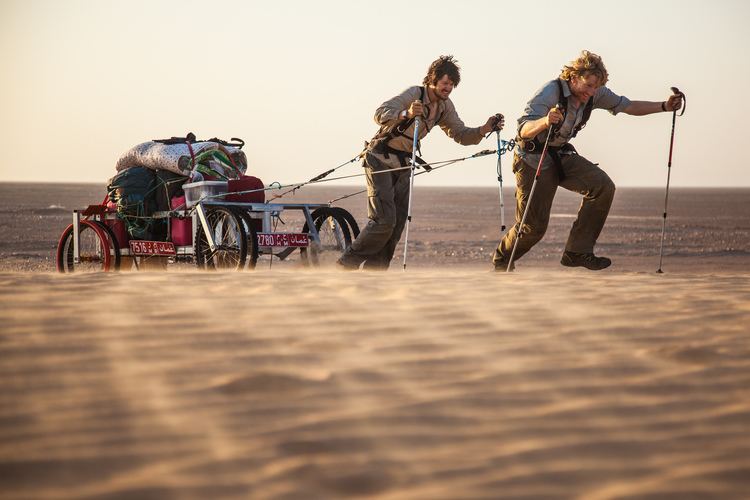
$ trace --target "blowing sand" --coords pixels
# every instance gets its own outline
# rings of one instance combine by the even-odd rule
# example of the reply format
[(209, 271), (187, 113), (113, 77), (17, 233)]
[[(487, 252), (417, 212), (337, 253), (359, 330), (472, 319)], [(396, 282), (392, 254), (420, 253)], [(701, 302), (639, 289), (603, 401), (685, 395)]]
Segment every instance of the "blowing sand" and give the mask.
[[(625, 194), (602, 238), (603, 253), (616, 259), (612, 269), (598, 273), (559, 267), (559, 247), (571, 219), (554, 218), (547, 241), (511, 274), (490, 273), (488, 259), (495, 222), (490, 207), (476, 201), (490, 191), (448, 200), (415, 213), (413, 269), (383, 273), (350, 273), (261, 264), (255, 272), (231, 273), (168, 272), (53, 275), (43, 249), (67, 220), (70, 200), (39, 216), (35, 229), (4, 243), (0, 292), (0, 499), (191, 499), (224, 498), (324, 499), (335, 498), (412, 499), (742, 499), (750, 492), (750, 276), (747, 212), (703, 210), (687, 222), (675, 214), (675, 226), (695, 236), (681, 241), (672, 231), (663, 275), (655, 274), (660, 217), (642, 219), (643, 193)], [(556, 213), (565, 215), (576, 202), (563, 197)], [(6, 229), (19, 221), (6, 215), (2, 220)], [(481, 215), (462, 225), (468, 211)], [(59, 215), (61, 225), (46, 228)], [(58, 205), (42, 197), (41, 206)]]

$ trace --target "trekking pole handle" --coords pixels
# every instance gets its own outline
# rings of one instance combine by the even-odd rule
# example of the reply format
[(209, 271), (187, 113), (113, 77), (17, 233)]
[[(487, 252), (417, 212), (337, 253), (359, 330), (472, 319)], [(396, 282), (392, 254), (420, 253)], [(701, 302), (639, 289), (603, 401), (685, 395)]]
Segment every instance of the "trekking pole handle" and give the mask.
[[(672, 86), (670, 89), (674, 95), (680, 96), (683, 100), (682, 109), (679, 115), (676, 116), (680, 116), (684, 115), (686, 107), (686, 98), (685, 94), (676, 87)], [(678, 111), (674, 111), (675, 115)]]
[[(560, 128), (562, 124), (563, 123), (557, 123), (555, 124), (551, 124), (550, 129), (551, 132), (557, 133), (557, 132)], [(554, 109), (558, 110), (564, 114), (565, 112), (564, 107), (559, 103), (555, 105)]]

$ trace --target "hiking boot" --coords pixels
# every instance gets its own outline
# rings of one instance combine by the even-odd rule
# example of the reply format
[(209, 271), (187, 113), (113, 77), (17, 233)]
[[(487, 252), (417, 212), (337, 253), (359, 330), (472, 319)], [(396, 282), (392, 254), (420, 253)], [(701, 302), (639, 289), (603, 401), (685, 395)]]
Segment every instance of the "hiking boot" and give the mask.
[(570, 267), (584, 267), (590, 270), (598, 271), (606, 268), (611, 265), (611, 259), (604, 257), (598, 257), (591, 253), (580, 253), (565, 251), (560, 262), (563, 266)]
[[(495, 261), (497, 262), (493, 262), (494, 266), (494, 272), (507, 272), (508, 270), (508, 264), (507, 262), (499, 261)], [(510, 272), (513, 272), (515, 269), (515, 262), (513, 262), (512, 266), (511, 264)]]
[(351, 262), (348, 262), (342, 257), (336, 261), (336, 267), (341, 270), (348, 271), (352, 271), (359, 270), (360, 264), (355, 264)]

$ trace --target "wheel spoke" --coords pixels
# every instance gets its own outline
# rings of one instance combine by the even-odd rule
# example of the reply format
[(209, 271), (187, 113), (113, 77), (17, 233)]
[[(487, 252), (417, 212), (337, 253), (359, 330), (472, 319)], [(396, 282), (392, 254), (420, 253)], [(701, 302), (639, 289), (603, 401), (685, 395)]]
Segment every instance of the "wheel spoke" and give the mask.
[(209, 226), (209, 230), (214, 240), (215, 250), (211, 251), (202, 227), (197, 227), (196, 242), (196, 262), (199, 267), (209, 269), (241, 269), (245, 261), (247, 249), (245, 230), (242, 222), (236, 214), (226, 207), (211, 207), (208, 211), (206, 218)]
[[(310, 263), (314, 265), (329, 266), (333, 264), (352, 242), (351, 235), (346, 218), (342, 216), (343, 209), (336, 209), (329, 207), (324, 207), (316, 210), (311, 214), (318, 232), (320, 243), (319, 247), (313, 244), (309, 249), (305, 248), (301, 249), (302, 263)], [(306, 223), (302, 231), (309, 232), (308, 227)]]
[[(79, 272), (88, 272), (109, 271), (111, 262), (113, 250), (110, 245), (109, 238), (103, 230), (93, 221), (82, 220), (79, 228), (79, 261), (75, 263), (74, 254), (74, 241), (73, 226), (71, 225), (64, 231), (58, 246), (57, 255), (57, 266), (59, 271), (64, 273)], [(115, 256), (119, 253), (115, 251)]]

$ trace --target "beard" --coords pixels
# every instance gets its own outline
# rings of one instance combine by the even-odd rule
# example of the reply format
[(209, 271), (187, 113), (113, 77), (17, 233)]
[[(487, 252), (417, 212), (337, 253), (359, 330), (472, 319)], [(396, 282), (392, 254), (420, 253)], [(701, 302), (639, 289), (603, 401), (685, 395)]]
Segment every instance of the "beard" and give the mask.
[(441, 100), (446, 101), (444, 100), (448, 100), (449, 97), (451, 92), (449, 91), (447, 92), (436, 92), (437, 97)]

